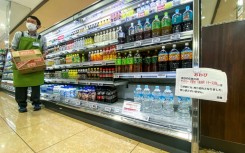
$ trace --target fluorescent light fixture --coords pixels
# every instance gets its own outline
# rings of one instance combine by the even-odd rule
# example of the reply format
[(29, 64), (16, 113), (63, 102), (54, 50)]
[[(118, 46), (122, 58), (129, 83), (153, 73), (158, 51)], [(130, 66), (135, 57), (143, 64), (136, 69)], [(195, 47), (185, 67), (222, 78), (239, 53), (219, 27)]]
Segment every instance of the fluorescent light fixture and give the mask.
[(5, 27), (5, 24), (1, 23), (0, 25), (1, 27)]
[(6, 40), (5, 39), (4, 43), (7, 44), (10, 42)]
[(239, 5), (237, 6), (243, 6), (243, 0), (238, 0), (237, 4)]
[(202, 15), (202, 19), (205, 19), (207, 17), (203, 16)]

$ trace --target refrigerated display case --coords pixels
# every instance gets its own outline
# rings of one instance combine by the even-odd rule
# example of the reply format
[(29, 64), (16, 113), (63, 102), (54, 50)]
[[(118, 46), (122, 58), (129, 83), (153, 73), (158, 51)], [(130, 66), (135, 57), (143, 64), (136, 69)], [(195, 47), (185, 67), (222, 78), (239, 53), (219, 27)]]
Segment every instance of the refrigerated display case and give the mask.
[[(41, 97), (46, 107), (66, 114), (87, 121), (99, 126), (103, 124), (109, 129), (113, 128), (115, 132), (126, 130), (121, 133), (141, 141), (149, 143), (171, 152), (198, 152), (199, 133), (198, 135), (199, 113), (199, 107), (198, 100), (188, 98), (178, 97), (174, 95), (175, 81), (176, 72), (172, 69), (182, 68), (175, 65), (173, 60), (167, 67), (167, 71), (158, 71), (158, 53), (164, 45), (168, 53), (175, 47), (182, 52), (187, 42), (192, 50), (193, 60), (190, 64), (194, 67), (199, 67), (199, 2), (190, 0), (185, 0), (147, 1), (143, 0), (131, 1), (101, 1), (44, 31), (40, 33), (46, 37), (48, 46), (46, 60), (45, 85), (41, 86)], [(127, 29), (134, 23), (148, 21), (152, 22), (157, 14), (160, 20), (164, 17), (166, 11), (171, 18), (175, 14), (177, 9), (182, 14), (188, 9), (193, 11), (193, 19), (187, 20), (184, 24), (188, 23), (188, 28), (183, 28), (182, 22), (173, 21), (173, 31), (162, 34), (160, 26), (151, 28), (156, 34), (147, 38), (134, 36), (134, 32)], [(134, 70), (132, 60), (136, 52), (141, 59), (140, 70)], [(122, 60), (128, 61), (123, 66), (127, 69), (122, 72), (121, 65)], [(141, 88), (141, 97), (137, 98), (136, 88)], [(128, 56), (119, 57), (118, 53)], [(160, 95), (157, 100), (156, 96), (160, 91)], [(188, 14), (188, 18), (192, 18), (192, 14)], [(150, 93), (148, 97), (142, 97), (147, 95), (147, 91)], [(152, 60), (147, 64), (147, 58)]]

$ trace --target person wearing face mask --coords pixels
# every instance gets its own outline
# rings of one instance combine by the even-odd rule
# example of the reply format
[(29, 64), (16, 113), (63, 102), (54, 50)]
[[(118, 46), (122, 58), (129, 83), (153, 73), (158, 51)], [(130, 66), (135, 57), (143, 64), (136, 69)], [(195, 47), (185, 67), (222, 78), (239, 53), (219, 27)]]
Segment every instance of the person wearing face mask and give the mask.
[[(27, 112), (27, 95), (28, 87), (31, 87), (31, 96), (30, 100), (32, 101), (32, 105), (34, 106), (34, 111), (37, 111), (41, 109), (40, 94), (40, 85), (44, 84), (44, 71), (34, 72), (35, 73), (22, 74), (17, 70), (15, 64), (13, 64), (13, 82), (15, 89), (15, 100), (17, 101), (19, 108), (19, 112)], [(46, 49), (46, 39), (37, 33), (37, 30), (41, 27), (41, 23), (39, 19), (34, 16), (31, 16), (27, 17), (26, 22), (27, 31), (20, 31), (16, 32), (13, 38), (12, 43), (12, 51), (17, 51), (34, 49), (38, 49), (42, 52), (44, 57), (45, 57), (44, 49), (45, 51)]]

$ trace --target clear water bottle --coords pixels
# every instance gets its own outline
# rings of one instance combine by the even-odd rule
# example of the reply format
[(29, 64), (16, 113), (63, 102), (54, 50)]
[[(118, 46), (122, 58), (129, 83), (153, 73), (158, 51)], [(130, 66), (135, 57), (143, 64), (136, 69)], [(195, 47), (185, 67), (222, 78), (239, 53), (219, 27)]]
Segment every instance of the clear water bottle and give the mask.
[(142, 107), (143, 112), (150, 113), (151, 112), (152, 102), (152, 96), (149, 88), (148, 85), (145, 85), (145, 87), (143, 91), (143, 94)]
[(152, 109), (153, 114), (157, 114), (157, 115), (162, 113), (163, 111), (163, 107), (161, 99), (160, 101), (161, 94), (161, 90), (160, 92), (159, 86), (156, 86), (154, 91), (152, 93), (153, 96)]
[(142, 90), (140, 86), (141, 85), (137, 85), (137, 87), (135, 91), (134, 92), (134, 101), (136, 102), (140, 102), (141, 103), (142, 102), (142, 98), (143, 94), (142, 96)]
[(180, 119), (184, 119), (185, 120), (190, 118), (190, 112), (191, 102), (191, 98), (187, 97), (184, 97), (178, 96), (178, 101), (179, 107), (178, 105), (178, 109), (177, 113), (178, 111), (178, 116)]
[(170, 86), (166, 86), (166, 88), (163, 93), (163, 99), (162, 97), (163, 103), (163, 107), (164, 115), (170, 117), (174, 116), (174, 106), (173, 108), (174, 99), (172, 91), (170, 90)]

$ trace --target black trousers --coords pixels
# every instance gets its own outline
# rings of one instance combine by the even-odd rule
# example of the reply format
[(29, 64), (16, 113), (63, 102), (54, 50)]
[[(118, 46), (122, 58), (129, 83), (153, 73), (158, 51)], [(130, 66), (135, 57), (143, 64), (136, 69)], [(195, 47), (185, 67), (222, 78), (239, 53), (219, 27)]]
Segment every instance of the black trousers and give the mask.
[[(15, 99), (20, 107), (26, 107), (27, 105), (27, 93), (28, 87), (15, 87)], [(32, 86), (31, 89), (31, 96), (30, 100), (31, 100), (33, 105), (37, 104), (41, 104), (40, 99), (40, 86)]]

